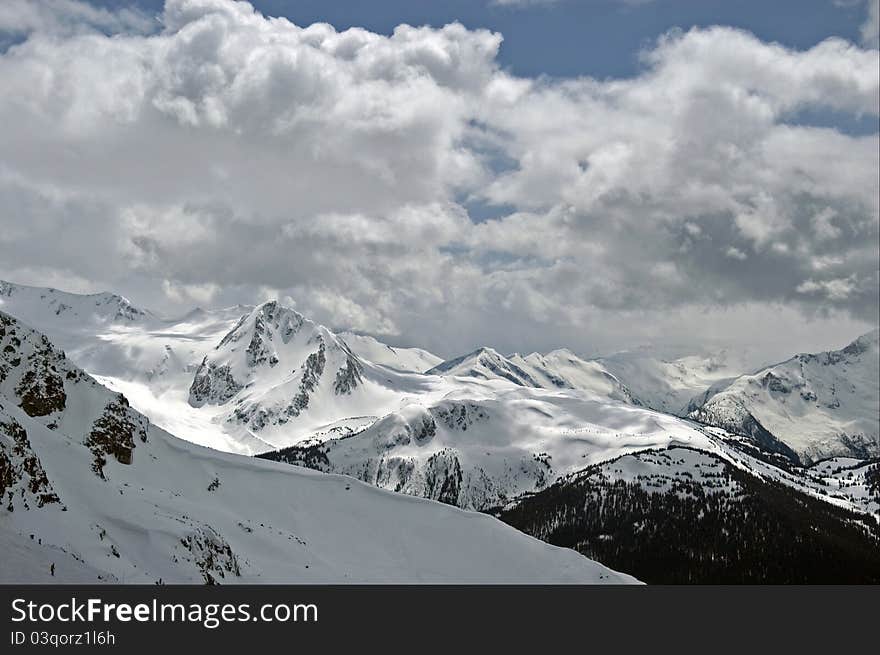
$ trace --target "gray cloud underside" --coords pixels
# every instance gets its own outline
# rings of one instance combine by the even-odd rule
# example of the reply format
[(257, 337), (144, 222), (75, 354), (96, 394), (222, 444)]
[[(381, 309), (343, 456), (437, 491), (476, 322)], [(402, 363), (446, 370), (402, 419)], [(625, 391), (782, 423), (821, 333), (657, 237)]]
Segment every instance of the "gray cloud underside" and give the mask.
[[(429, 346), (447, 355), (484, 342), (525, 350), (565, 344), (586, 351), (622, 347), (632, 340), (774, 341), (769, 332), (786, 331), (806, 347), (828, 338), (843, 341), (878, 320), (879, 135), (858, 136), (797, 123), (804, 111), (878, 117), (878, 52), (833, 38), (797, 52), (724, 27), (666, 34), (642, 54), (643, 72), (630, 80), (539, 80), (511, 77), (496, 61), (501, 35), (452, 25), (441, 29), (400, 27), (389, 37), (357, 29), (340, 32), (325, 24), (305, 28), (257, 14), (249, 5), (222, 0), (169, 0), (158, 24), (136, 14), (89, 13), (76, 2), (64, 2), (62, 14), (34, 14), (27, 24), (0, 26), (27, 36), (0, 57), (0, 199), (3, 207), (0, 277), (83, 290), (114, 289), (161, 310), (289, 296), (319, 320)], [(464, 208), (473, 203), (513, 209), (497, 219), (474, 223)]]

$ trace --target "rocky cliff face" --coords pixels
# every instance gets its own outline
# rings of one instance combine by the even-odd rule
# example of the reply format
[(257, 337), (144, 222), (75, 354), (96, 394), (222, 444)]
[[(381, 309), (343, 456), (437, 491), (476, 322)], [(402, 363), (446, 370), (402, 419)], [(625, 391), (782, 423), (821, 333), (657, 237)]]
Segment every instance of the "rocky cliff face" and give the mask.
[(40, 508), (48, 504), (60, 504), (61, 500), (55, 491), (37, 455), (31, 446), (26, 429), (17, 421), (0, 408), (0, 503), (11, 513), (18, 505), (27, 511), (32, 507)]
[[(109, 456), (122, 464), (131, 464), (137, 442), (145, 442), (147, 438), (147, 420), (129, 407), (127, 400), (120, 394), (112, 394), (69, 362), (63, 352), (56, 350), (46, 337), (24, 326), (10, 316), (0, 313), (0, 389), (6, 399), (13, 402), (28, 416), (38, 420), (49, 429), (65, 432), (72, 430), (83, 435), (82, 443), (90, 449), (94, 456), (93, 472), (103, 479), (103, 468)], [(19, 435), (18, 427), (7, 430)], [(8, 425), (17, 425), (13, 419)]]

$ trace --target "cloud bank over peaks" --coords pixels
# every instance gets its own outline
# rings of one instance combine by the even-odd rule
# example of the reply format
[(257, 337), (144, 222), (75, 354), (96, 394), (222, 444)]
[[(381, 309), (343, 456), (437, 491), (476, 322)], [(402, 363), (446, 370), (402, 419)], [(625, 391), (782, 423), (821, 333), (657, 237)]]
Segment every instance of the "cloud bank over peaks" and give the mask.
[[(880, 68), (876, 52), (836, 38), (798, 52), (725, 26), (670, 32), (642, 53), (642, 72), (626, 79), (530, 79), (511, 76), (496, 61), (502, 35), (453, 24), (440, 28), (400, 26), (388, 35), (321, 24), (302, 27), (231, 0), (170, 0), (149, 29), (128, 15), (70, 1), (45, 7), (17, 28), (0, 9), (0, 29), (26, 34), (0, 55), (0, 195), (4, 208), (0, 277), (27, 283), (113, 289), (169, 312), (191, 304), (252, 302), (263, 293), (297, 298), (299, 309), (330, 325), (388, 335), (451, 355), (485, 343), (521, 351), (563, 345), (585, 351), (626, 346), (626, 339), (663, 339), (686, 331), (695, 341), (737, 337), (710, 315), (737, 316), (729, 325), (747, 326), (770, 313), (797, 335), (805, 317), (822, 336), (877, 323), (878, 306), (878, 134), (855, 135), (804, 120), (815, 112), (859, 118), (879, 116)], [(501, 208), (498, 217), (480, 222), (467, 214), (470, 204)]]

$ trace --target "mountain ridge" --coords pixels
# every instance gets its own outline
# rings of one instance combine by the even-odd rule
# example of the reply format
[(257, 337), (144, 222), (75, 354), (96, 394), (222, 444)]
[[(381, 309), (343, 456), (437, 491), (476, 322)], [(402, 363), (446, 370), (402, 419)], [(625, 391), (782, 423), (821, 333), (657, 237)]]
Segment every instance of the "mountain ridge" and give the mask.
[(824, 457), (853, 455), (865, 458), (880, 456), (880, 436), (877, 399), (880, 394), (880, 330), (874, 330), (859, 337), (841, 349), (816, 353), (801, 353), (779, 363), (711, 388), (691, 403), (688, 414), (693, 419), (746, 435), (758, 429), (787, 446), (807, 463)]
[(4, 582), (66, 581), (155, 583), (328, 582), (635, 582), (630, 576), (619, 574), (572, 551), (551, 547), (489, 518), (428, 501), (398, 495), (346, 478), (211, 450), (175, 438), (132, 409), (124, 397), (105, 388), (73, 364), (45, 336), (0, 311), (0, 544), (7, 548), (0, 560), (0, 579)]

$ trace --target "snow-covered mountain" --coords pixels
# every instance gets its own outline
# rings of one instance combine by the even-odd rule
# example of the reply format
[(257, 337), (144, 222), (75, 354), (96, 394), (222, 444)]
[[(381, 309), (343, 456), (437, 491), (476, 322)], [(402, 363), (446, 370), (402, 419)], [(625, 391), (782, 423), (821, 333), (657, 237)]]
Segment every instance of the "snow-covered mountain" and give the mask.
[[(574, 470), (635, 450), (684, 443), (704, 449), (706, 435), (694, 426), (639, 406), (657, 404), (672, 389), (679, 399), (734, 370), (733, 356), (679, 358), (666, 362), (642, 354), (585, 360), (566, 350), (505, 357), (488, 348), (439, 364), (423, 375), (373, 362), (351, 349), (349, 341), (357, 341), (361, 350), (392, 351), (377, 341), (345, 339), (277, 302), (193, 312), (167, 321), (112, 294), (86, 296), (5, 284), (2, 299), (4, 308), (34, 323), (67, 351), (69, 357), (105, 385), (124, 394), (151, 422), (184, 439), (222, 450), (248, 454), (272, 452), (298, 443), (284, 457), (326, 470), (350, 474), (374, 485), (480, 508), (546, 486)], [(791, 455), (786, 445), (761, 431), (723, 422), (731, 430), (752, 436), (764, 448)], [(863, 389), (866, 407), (878, 396), (875, 369), (874, 386)], [(414, 437), (426, 429), (435, 431), (430, 439)], [(661, 391), (651, 395), (652, 379)], [(627, 384), (610, 371), (616, 368)]]
[(0, 308), (5, 310), (7, 306), (13, 306), (18, 315), (27, 317), (35, 322), (59, 319), (58, 322), (71, 324), (124, 323), (153, 318), (151, 313), (135, 306), (125, 297), (113, 293), (75, 294), (53, 289), (20, 285), (0, 280)]
[(823, 500), (848, 511), (880, 517), (880, 494), (870, 492), (870, 482), (864, 474), (871, 462), (853, 460), (845, 464), (850, 470), (848, 479), (812, 472), (769, 450), (754, 438), (734, 435), (718, 428), (707, 428), (673, 416), (613, 401), (586, 392), (554, 391), (512, 386), (487, 398), (472, 400), (465, 394), (451, 396), (431, 405), (413, 404), (387, 416), (359, 433), (261, 454), (263, 458), (351, 476), (384, 489), (437, 500), (466, 508), (486, 510), (543, 490), (588, 467), (642, 451), (684, 447), (721, 460), (747, 475), (786, 486), (801, 494)]
[(505, 380), (520, 386), (547, 389), (572, 389), (589, 391), (610, 399), (637, 405), (642, 404), (626, 387), (599, 362), (586, 360), (565, 349), (555, 350), (546, 354), (534, 353), (524, 356), (516, 354), (507, 357), (488, 347), (483, 347), (473, 352), (438, 364), (426, 373), (454, 377), (467, 377), (488, 380)]
[(533, 387), (541, 387), (540, 383), (526, 371), (490, 347), (482, 347), (472, 352), (443, 362), (428, 370), (426, 374), (431, 374), (464, 377), (472, 377), (486, 380), (501, 379), (506, 380), (520, 386)]
[(677, 418), (614, 401), (588, 392), (569, 390), (546, 390), (509, 384), (480, 399), (466, 392), (453, 393), (434, 403), (412, 403), (388, 415), (358, 433), (317, 443), (296, 446), (262, 456), (327, 471), (346, 474), (386, 489), (434, 499), (467, 508), (485, 509), (527, 492), (547, 487), (561, 476), (632, 450), (663, 447), (675, 443), (711, 448), (710, 437)]
[(358, 357), (399, 371), (422, 373), (439, 364), (444, 360), (426, 350), (412, 347), (408, 348), (395, 347), (385, 344), (370, 336), (346, 331), (338, 335)]
[(431, 380), (418, 375), (398, 372), (360, 358), (351, 350), (346, 342), (325, 327), (314, 323), (297, 312), (271, 300), (256, 307), (236, 324), (205, 357), (196, 371), (189, 389), (188, 402), (194, 409), (212, 405), (223, 409), (217, 418), (229, 426), (233, 434), (237, 429), (266, 445), (261, 450), (289, 445), (307, 436), (334, 428), (361, 427), (397, 407), (402, 394), (429, 392)]
[(730, 431), (781, 442), (805, 462), (835, 456), (880, 457), (880, 365), (879, 330), (873, 330), (840, 350), (811, 354), (800, 354), (784, 362), (712, 387), (691, 405), (689, 415), (700, 422), (721, 427)]
[[(0, 569), (34, 580), (46, 575), (49, 556), (64, 580), (259, 580), (284, 581), (399, 580), (522, 581), (591, 580), (614, 575), (581, 558), (573, 560), (491, 522), (411, 496), (494, 513), (550, 542), (557, 518), (591, 548), (607, 563), (625, 562), (600, 547), (632, 543), (594, 533), (553, 513), (559, 488), (578, 503), (611, 503), (622, 512), (622, 488), (640, 511), (653, 506), (642, 523), (658, 540), (675, 541), (681, 525), (654, 520), (660, 515), (680, 516), (682, 497), (711, 530), (737, 534), (742, 508), (776, 525), (768, 534), (777, 541), (791, 525), (781, 520), (776, 509), (807, 507), (836, 543), (864, 544), (845, 527), (879, 519), (880, 501), (876, 452), (878, 403), (877, 333), (869, 334), (841, 351), (801, 356), (749, 376), (731, 354), (664, 359), (636, 351), (588, 361), (566, 350), (505, 356), (488, 347), (446, 362), (418, 349), (394, 349), (364, 335), (336, 334), (277, 302), (193, 312), (168, 320), (113, 294), (80, 295), (2, 283), (0, 309), (42, 330), (48, 339), (6, 316), (0, 346), (0, 479), (5, 512), (0, 518), (0, 545), (8, 555)], [(459, 562), (455, 552), (496, 552), (499, 539), (512, 554), (500, 562)], [(602, 471), (588, 486), (572, 483), (585, 471)], [(827, 455), (848, 455), (814, 465), (801, 465)], [(255, 459), (217, 452), (262, 454)], [(159, 535), (145, 540), (142, 525)]]
[(306, 438), (343, 435), (365, 426), (398, 407), (402, 398), (411, 395), (443, 395), (451, 387), (444, 379), (393, 370), (357, 356), (343, 339), (276, 302), (263, 303), (257, 307), (240, 305), (216, 310), (195, 309), (180, 318), (164, 319), (113, 294), (81, 295), (4, 283), (0, 308), (41, 330), (66, 351), (71, 360), (108, 387), (125, 394), (135, 408), (159, 426), (184, 439), (224, 451), (251, 454), (295, 443)]
[(177, 439), (151, 423), (129, 405), (124, 396), (107, 389), (77, 367), (45, 337), (10, 316), (0, 313), (0, 547), (0, 581), (5, 582), (302, 582), (631, 582), (632, 578), (614, 572), (570, 550), (551, 547), (486, 516), (381, 490), (344, 477), (321, 474), (268, 461), (221, 453)]
[[(880, 583), (880, 525), (875, 518), (880, 505), (880, 490), (870, 491), (864, 480), (870, 468), (875, 481), (880, 475), (880, 465), (836, 459), (799, 472), (803, 486), (788, 484), (772, 469), (731, 453), (714, 453), (676, 445), (663, 450), (635, 452), (588, 467), (539, 492), (518, 499), (492, 512), (518, 528), (554, 544), (568, 546), (609, 565), (625, 569), (650, 583)], [(874, 515), (873, 519), (844, 505), (824, 502), (823, 489), (835, 494), (874, 498), (865, 505)]]
[[(135, 306), (120, 296), (108, 293), (85, 295), (2, 282), (3, 293), (0, 297), (0, 310), (14, 316), (48, 336), (54, 344), (63, 349), (72, 362), (113, 390), (123, 392), (135, 408), (161, 427), (182, 438), (204, 445), (231, 452), (250, 452), (250, 444), (242, 444), (239, 435), (227, 433), (212, 411), (197, 412), (188, 404), (188, 392), (196, 371), (206, 355), (252, 307), (238, 306), (215, 310), (196, 309), (179, 318), (164, 319), (149, 311)], [(265, 448), (265, 444), (254, 443), (253, 449)]]
[(624, 351), (592, 359), (585, 359), (566, 349), (558, 349), (548, 353), (514, 354), (506, 356), (489, 347), (483, 347), (471, 353), (445, 361), (433, 367), (427, 373), (453, 377), (508, 381), (521, 386), (548, 389), (576, 389), (590, 391), (610, 399), (641, 406), (677, 416), (686, 416), (692, 399), (703, 394), (711, 387), (730, 381), (751, 370), (746, 358), (724, 350), (706, 354), (693, 354), (665, 359), (651, 349)]

